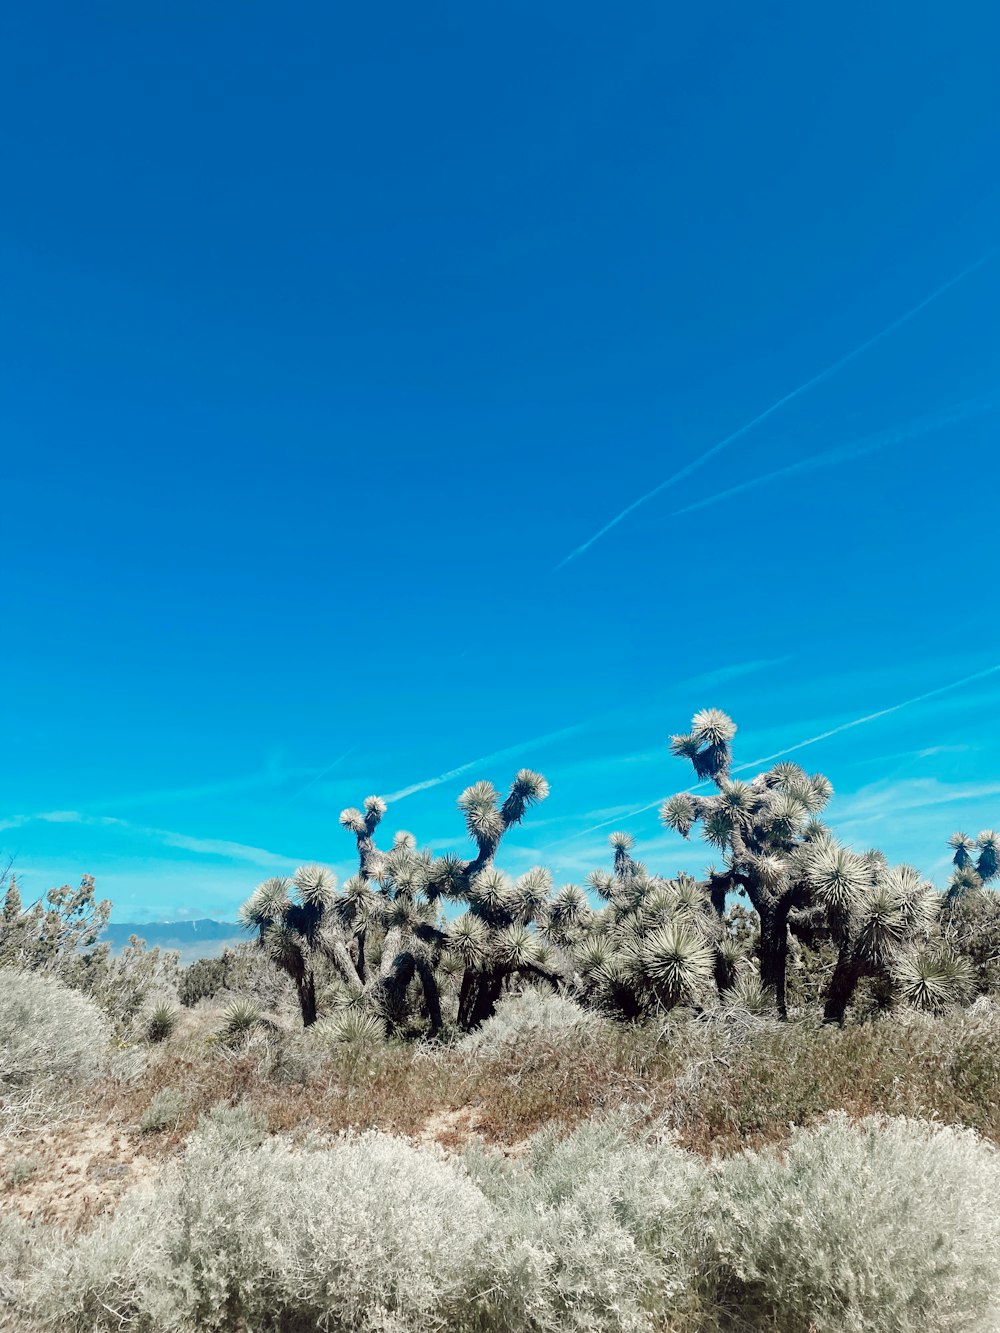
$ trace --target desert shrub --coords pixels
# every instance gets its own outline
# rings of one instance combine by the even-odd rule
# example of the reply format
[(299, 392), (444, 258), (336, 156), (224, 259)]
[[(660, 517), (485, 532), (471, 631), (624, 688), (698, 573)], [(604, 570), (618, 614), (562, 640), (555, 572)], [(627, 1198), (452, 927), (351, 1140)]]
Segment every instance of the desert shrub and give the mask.
[(221, 1103), (212, 1107), (199, 1118), (196, 1132), (204, 1142), (214, 1144), (220, 1152), (230, 1152), (259, 1147), (267, 1135), (267, 1121), (264, 1115), (241, 1105), (231, 1106)]
[(158, 1003), (151, 1011), (146, 1021), (145, 1034), (148, 1041), (155, 1044), (167, 1040), (172, 1034), (176, 1027), (178, 1014), (176, 1010), (167, 1003)]
[(220, 1153), (213, 1133), (195, 1134), (180, 1165), (168, 1172), (153, 1194), (132, 1191), (110, 1221), (72, 1245), (51, 1254), (33, 1283), (34, 1313), (62, 1330), (174, 1328), (206, 1330), (322, 1328), (392, 1333), (468, 1327), (466, 1315), (490, 1232), (493, 1210), (459, 1165), (376, 1132), (342, 1140), (327, 1150), (294, 1152), (284, 1140), (270, 1140), (257, 1148)]
[(203, 999), (211, 999), (225, 987), (227, 982), (227, 964), (224, 958), (207, 958), (195, 960), (181, 971), (178, 983), (178, 998), (183, 1007), (192, 1007)]
[(27, 1223), (14, 1211), (0, 1210), (0, 1327), (17, 1328), (17, 1323), (3, 1323), (5, 1315), (14, 1311), (21, 1303), (22, 1285), (29, 1272), (32, 1256), (33, 1233)]
[(930, 1329), (940, 1333), (980, 1327), (989, 1313), (998, 1314), (996, 1270), (1000, 1255), (1000, 1164), (997, 1151), (966, 1131), (903, 1119), (868, 1118), (854, 1125), (841, 1113), (812, 1128), (795, 1132), (785, 1151), (748, 1152), (725, 1160), (714, 1167), (716, 1190), (707, 1199), (702, 1223), (714, 1257), (706, 1274), (714, 1301), (739, 1329), (779, 1329), (792, 1333), (907, 1333)]
[(529, 987), (520, 993), (504, 999), (497, 1007), (495, 1014), (478, 1029), (468, 1034), (459, 1042), (459, 1049), (468, 1054), (488, 1058), (506, 1055), (537, 1040), (556, 1043), (583, 1036), (603, 1027), (603, 1019), (560, 994)]
[(385, 1023), (378, 1015), (355, 1006), (342, 1008), (329, 1017), (320, 1021), (310, 1032), (311, 1044), (360, 1043), (377, 1043), (385, 1040)]
[(9, 1126), (22, 1118), (49, 1115), (73, 1091), (100, 1071), (107, 1054), (109, 1029), (94, 1002), (45, 974), (4, 969), (0, 973), (0, 991), (4, 998), (0, 1010), (0, 1113)]
[(33, 1176), (41, 1165), (40, 1159), (32, 1155), (17, 1155), (5, 1164), (4, 1175), (7, 1184), (13, 1188), (18, 1188)]
[(179, 954), (175, 951), (163, 951), (157, 946), (148, 949), (144, 940), (133, 934), (119, 954), (106, 957), (91, 979), (89, 992), (107, 1015), (118, 1033), (124, 1033), (129, 1029), (154, 994), (173, 991), (177, 978)]
[(148, 1108), (139, 1121), (139, 1129), (145, 1133), (157, 1132), (170, 1128), (176, 1128), (188, 1107), (188, 1099), (181, 1089), (168, 1086), (155, 1093)]
[(663, 1328), (663, 1317), (690, 1309), (696, 1293), (694, 1261), (700, 1244), (695, 1231), (699, 1193), (707, 1168), (694, 1156), (681, 1152), (668, 1140), (644, 1136), (636, 1142), (625, 1115), (585, 1123), (563, 1140), (550, 1129), (535, 1136), (524, 1159), (514, 1162), (472, 1149), (467, 1157), (474, 1178), (498, 1211), (494, 1253), (497, 1269), (489, 1275), (496, 1295), (491, 1327), (539, 1330), (604, 1330), (627, 1333)]

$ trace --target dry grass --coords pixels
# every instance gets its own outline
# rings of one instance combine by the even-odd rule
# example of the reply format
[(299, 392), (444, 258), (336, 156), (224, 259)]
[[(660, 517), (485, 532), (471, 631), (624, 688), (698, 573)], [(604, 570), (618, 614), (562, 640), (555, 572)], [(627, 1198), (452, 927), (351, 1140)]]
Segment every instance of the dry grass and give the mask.
[[(189, 1012), (168, 1041), (148, 1049), (144, 1071), (134, 1079), (106, 1077), (88, 1090), (86, 1110), (47, 1132), (27, 1129), (2, 1146), (6, 1154), (38, 1157), (39, 1165), (26, 1181), (0, 1183), (0, 1192), (27, 1218), (50, 1220), (72, 1230), (114, 1206), (126, 1188), (177, 1155), (201, 1115), (217, 1104), (242, 1105), (263, 1115), (271, 1132), (322, 1140), (348, 1129), (377, 1129), (458, 1150), (474, 1139), (516, 1155), (529, 1136), (547, 1125), (567, 1131), (582, 1121), (627, 1105), (639, 1121), (668, 1121), (683, 1146), (705, 1156), (786, 1141), (792, 1127), (812, 1124), (833, 1109), (857, 1118), (874, 1113), (925, 1117), (970, 1128), (1000, 1145), (1000, 1016), (988, 1009), (932, 1019), (905, 1017), (835, 1030), (810, 1022), (702, 1021), (679, 1018), (662, 1029), (601, 1024), (587, 1033), (548, 1036), (542, 1031), (488, 1058), (456, 1048), (398, 1044), (323, 1046), (305, 1038), (291, 1023), (230, 1050), (213, 1039), (220, 1017), (212, 1010)], [(166, 1088), (182, 1089), (186, 1097), (180, 1120), (159, 1132), (142, 1133), (139, 1126), (155, 1094)]]

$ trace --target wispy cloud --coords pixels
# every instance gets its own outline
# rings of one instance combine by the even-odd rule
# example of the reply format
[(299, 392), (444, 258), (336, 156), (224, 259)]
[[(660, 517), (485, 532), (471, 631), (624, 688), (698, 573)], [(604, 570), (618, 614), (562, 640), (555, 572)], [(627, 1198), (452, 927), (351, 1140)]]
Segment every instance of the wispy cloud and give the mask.
[[(950, 692), (972, 683), (996, 675), (1000, 670), (999, 663), (895, 704), (846, 722), (771, 753), (733, 766), (732, 772), (741, 772), (751, 768), (757, 768), (816, 744)], [(589, 835), (613, 824), (617, 824), (658, 807), (665, 798), (661, 797), (621, 815), (597, 823), (562, 841), (570, 841)], [(697, 790), (710, 784), (706, 780), (688, 789)]]
[(304, 785), (287, 798), (282, 804), (286, 805), (298, 799), (329, 774), (345, 759), (356, 750), (357, 746), (351, 746), (332, 761), (325, 767), (317, 773)]
[(273, 868), (286, 868), (304, 859), (284, 855), (251, 845), (229, 840), (197, 837), (176, 831), (141, 825), (113, 816), (94, 815), (79, 811), (63, 810), (16, 816), (0, 823), (0, 830), (19, 828), (33, 823), (68, 824), (113, 828), (180, 850)]
[[(627, 715), (633, 711), (634, 704), (627, 708), (610, 710), (586, 721), (539, 736), (466, 762), (435, 776), (410, 785), (388, 795), (384, 799), (391, 803), (443, 784), (484, 765), (519, 756), (523, 753), (554, 742), (578, 735), (602, 722)], [(789, 659), (784, 657), (775, 659), (755, 659), (729, 665), (681, 681), (675, 688), (709, 688), (757, 671), (779, 665)]]
[(216, 798), (228, 795), (280, 786), (289, 780), (310, 774), (313, 770), (303, 768), (283, 769), (272, 765), (263, 771), (205, 783), (177, 787), (125, 793), (93, 802), (88, 808), (96, 811), (107, 808), (118, 809), (135, 809), (172, 803)]
[(997, 251), (993, 250), (951, 278), (910, 309), (840, 358), (778, 399), (760, 413), (725, 437), (658, 485), (625, 507), (587, 540), (568, 554), (555, 568), (561, 568), (584, 553), (599, 540), (642, 505), (695, 472), (723, 450), (769, 418), (792, 401), (831, 377), (871, 348), (907, 323), (939, 297), (990, 260)]
[(513, 758), (544, 745), (579, 734), (590, 724), (585, 722), (577, 724), (524, 741), (510, 747), (481, 756), (432, 777), (407, 786), (385, 797), (387, 802), (397, 802), (417, 793), (433, 788), (459, 777), (473, 769), (508, 758)]
[(996, 410), (1000, 402), (994, 394), (924, 416), (853, 442), (802, 459), (693, 502), (672, 512), (671, 518), (702, 509), (778, 480), (850, 462), (936, 430), (961, 424), (977, 416), (985, 415)]

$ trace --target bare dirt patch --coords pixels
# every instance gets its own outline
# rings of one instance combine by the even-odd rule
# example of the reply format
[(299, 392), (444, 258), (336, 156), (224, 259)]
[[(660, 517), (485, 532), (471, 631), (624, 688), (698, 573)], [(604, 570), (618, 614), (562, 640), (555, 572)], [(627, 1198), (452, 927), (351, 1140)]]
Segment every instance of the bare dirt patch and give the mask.
[[(138, 1138), (105, 1121), (80, 1121), (66, 1124), (24, 1140), (0, 1140), (0, 1174), (4, 1202), (30, 1221), (54, 1224), (73, 1232), (102, 1214), (113, 1210), (124, 1191), (139, 1181), (153, 1178), (161, 1165), (147, 1157)], [(31, 1158), (38, 1163), (27, 1178), (15, 1184), (8, 1179), (8, 1167), (18, 1159)]]

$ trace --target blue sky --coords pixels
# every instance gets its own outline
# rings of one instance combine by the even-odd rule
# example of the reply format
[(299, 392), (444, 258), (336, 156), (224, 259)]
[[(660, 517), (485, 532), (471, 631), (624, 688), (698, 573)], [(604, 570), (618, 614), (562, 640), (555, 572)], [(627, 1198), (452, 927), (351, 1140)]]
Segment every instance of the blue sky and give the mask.
[(1000, 663), (994, 516), (1000, 395), (1000, 96), (994, 71), (1000, 16), (982, 4), (635, 6), (463, 4), (276, 7), (241, 5), (23, 5), (2, 18), (0, 93), (5, 153), (0, 195), (0, 430), (3, 480), (0, 838), (30, 894), (91, 871), (122, 919), (229, 914), (261, 877), (308, 858), (351, 867), (337, 812), (372, 792), (399, 793), (387, 819), (439, 850), (463, 846), (455, 796), (476, 777), (504, 784), (522, 763), (547, 774), (553, 794), (509, 846), (510, 870), (543, 860), (565, 881), (603, 862), (608, 829), (628, 826), (654, 869), (702, 868), (708, 850), (664, 835), (650, 804), (689, 782), (665, 744), (699, 706), (723, 706), (739, 721), (738, 760), (748, 762), (834, 730), (796, 755), (835, 783), (834, 820), (854, 845), (877, 843), (941, 879), (946, 835), (1000, 823)]

